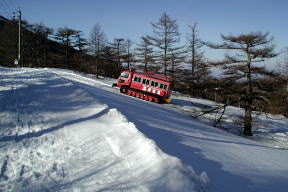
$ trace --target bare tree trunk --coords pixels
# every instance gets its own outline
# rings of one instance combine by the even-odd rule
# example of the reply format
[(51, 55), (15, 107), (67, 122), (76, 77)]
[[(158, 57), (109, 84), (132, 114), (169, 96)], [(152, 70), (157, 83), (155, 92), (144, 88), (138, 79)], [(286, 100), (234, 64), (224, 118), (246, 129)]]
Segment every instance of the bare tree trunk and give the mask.
[(99, 60), (100, 52), (100, 38), (98, 35), (97, 40), (97, 48), (96, 63), (96, 78), (99, 79), (99, 68), (100, 58)]
[(252, 131), (252, 110), (250, 106), (249, 105), (246, 109), (245, 107), (244, 123), (244, 130), (243, 134), (249, 136), (253, 136)]
[[(192, 95), (194, 98), (195, 94), (195, 82), (194, 84), (195, 78), (195, 62), (196, 64), (195, 57), (195, 28), (193, 28), (192, 41), (192, 58), (191, 62), (192, 70)], [(194, 26), (196, 27), (195, 24)]]
[(68, 51), (69, 43), (69, 39), (67, 34), (66, 39), (66, 43), (65, 47), (66, 45), (65, 50), (65, 64), (67, 68), (68, 70), (69, 68), (69, 52), (68, 54), (69, 50)]
[[(253, 93), (252, 83), (251, 70), (251, 57), (250, 53), (247, 52), (247, 81), (248, 85), (246, 95), (247, 93), (246, 99), (246, 103), (244, 119), (244, 135), (250, 136), (254, 135), (252, 133), (252, 111), (253, 97), (252, 99)], [(247, 50), (249, 49), (249, 46), (247, 46)]]

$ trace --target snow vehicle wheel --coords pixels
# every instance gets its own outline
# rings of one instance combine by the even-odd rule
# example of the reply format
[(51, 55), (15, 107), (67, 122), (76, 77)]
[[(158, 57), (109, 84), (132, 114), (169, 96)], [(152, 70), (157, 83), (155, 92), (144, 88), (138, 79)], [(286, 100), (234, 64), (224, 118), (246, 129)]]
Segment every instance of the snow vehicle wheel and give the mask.
[(151, 103), (153, 101), (153, 97), (149, 96), (148, 95), (148, 99)]
[(127, 91), (127, 89), (125, 87), (121, 87), (120, 92), (122, 93), (126, 93)]

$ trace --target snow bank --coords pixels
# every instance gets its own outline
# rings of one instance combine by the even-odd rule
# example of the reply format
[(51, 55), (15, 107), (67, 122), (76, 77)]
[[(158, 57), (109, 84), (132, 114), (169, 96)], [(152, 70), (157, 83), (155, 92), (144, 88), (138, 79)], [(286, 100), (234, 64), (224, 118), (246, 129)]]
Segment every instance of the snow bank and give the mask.
[(83, 89), (72, 82), (43, 69), (14, 69), (0, 68), (0, 76), (1, 80), (0, 91), (0, 189), (6, 191), (135, 191), (180, 192), (202, 191), (210, 179), (203, 173), (198, 177), (191, 167), (183, 165), (180, 160), (164, 153), (159, 149), (153, 140), (147, 138), (123, 115), (116, 109), (109, 109), (107, 105), (102, 103)]
[[(65, 182), (55, 188), (58, 190), (63, 187), (64, 191), (79, 190), (83, 190), (90, 191), (94, 190), (115, 191), (190, 191), (196, 191), (200, 188), (194, 183), (199, 183), (194, 171), (183, 166), (179, 160), (164, 153), (160, 150), (152, 140), (146, 138), (142, 133), (138, 131), (134, 124), (128, 122), (124, 116), (115, 109), (111, 109), (104, 115), (96, 120), (75, 125), (68, 130), (72, 132), (78, 133), (74, 141), (79, 144), (81, 150), (74, 159), (69, 162), (70, 167), (68, 169), (70, 172), (69, 182)], [(87, 162), (91, 166), (84, 166), (77, 162)], [(89, 174), (89, 179), (81, 180)], [(94, 167), (97, 169), (90, 169)]]

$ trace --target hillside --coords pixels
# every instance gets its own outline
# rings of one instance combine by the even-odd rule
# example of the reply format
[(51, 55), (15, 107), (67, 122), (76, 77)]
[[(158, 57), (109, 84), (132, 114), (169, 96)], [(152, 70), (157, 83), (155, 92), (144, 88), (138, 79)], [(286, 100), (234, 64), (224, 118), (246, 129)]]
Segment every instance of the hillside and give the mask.
[[(68, 67), (65, 64), (65, 47), (61, 41), (56, 41), (53, 37), (53, 29), (48, 28), (41, 24), (35, 24), (33, 25), (22, 19), (21, 30), (21, 60), (19, 63), (19, 65), (27, 67), (50, 67), (63, 68)], [(11, 67), (15, 67), (14, 63), (14, 59), (18, 57), (18, 25), (17, 21), (10, 20), (0, 15), (0, 62), (2, 66)], [(69, 68), (74, 69), (80, 69), (84, 70), (85, 68), (92, 59), (92, 57), (88, 54), (79, 52), (79, 51), (71, 46), (69, 47)], [(80, 68), (80, 64), (82, 65)]]
[[(287, 190), (288, 170), (287, 160), (288, 156), (287, 146), (277, 140), (271, 140), (268, 144), (263, 136), (261, 140), (242, 137), (227, 132), (193, 118), (188, 114), (193, 100), (183, 96), (174, 96), (172, 104), (162, 105), (151, 103), (134, 98), (119, 94), (117, 89), (112, 89), (108, 80), (97, 80), (65, 70), (49, 69), (19, 69), (0, 68), (0, 143), (1, 147), (0, 160), (0, 188), (6, 191), (145, 191), (178, 191), (249, 192), (262, 192), (266, 191), (283, 192)], [(271, 121), (262, 117), (268, 123), (267, 127), (277, 132), (283, 139), (287, 139), (287, 120)], [(234, 115), (238, 109), (231, 107), (229, 114)], [(208, 105), (208, 101), (198, 101), (200, 103)], [(273, 136), (272, 131), (267, 131), (267, 135)]]

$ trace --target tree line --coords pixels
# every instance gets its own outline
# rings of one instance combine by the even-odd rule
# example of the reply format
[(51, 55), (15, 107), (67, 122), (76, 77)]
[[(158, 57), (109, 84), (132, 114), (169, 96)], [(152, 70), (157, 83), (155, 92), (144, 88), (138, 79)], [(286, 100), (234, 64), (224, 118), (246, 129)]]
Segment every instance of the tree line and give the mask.
[[(167, 13), (162, 13), (157, 21), (151, 23), (152, 34), (142, 36), (138, 42), (133, 42), (129, 39), (115, 38), (109, 42), (100, 25), (96, 23), (91, 32), (89, 38), (85, 38), (83, 32), (65, 27), (54, 30), (41, 24), (32, 25), (22, 20), (22, 32), (21, 51), (22, 59), (18, 62), (21, 67), (54, 67), (71, 69), (91, 74), (95, 74), (96, 78), (103, 77), (117, 77), (122, 70), (131, 69), (146, 72), (153, 71), (174, 77), (176, 90), (189, 94), (194, 97), (207, 98), (219, 102), (244, 108), (245, 112), (243, 119), (244, 135), (252, 135), (252, 111), (260, 111), (288, 115), (287, 97), (288, 81), (287, 77), (288, 55), (288, 48), (284, 51), (287, 56), (281, 66), (287, 73), (277, 73), (255, 64), (277, 56), (272, 36), (268, 33), (258, 32), (253, 32), (237, 35), (222, 35), (222, 44), (202, 41), (199, 36), (198, 23), (187, 26), (188, 30), (184, 46), (181, 42), (181, 37), (177, 20), (172, 18)], [(17, 56), (17, 21), (0, 22), (0, 65), (14, 67), (13, 61)], [(222, 61), (210, 61), (205, 57), (204, 46), (214, 49), (228, 50)], [(220, 67), (224, 73), (221, 78), (212, 76), (211, 71), (215, 67)]]

